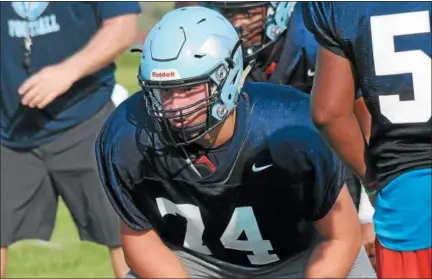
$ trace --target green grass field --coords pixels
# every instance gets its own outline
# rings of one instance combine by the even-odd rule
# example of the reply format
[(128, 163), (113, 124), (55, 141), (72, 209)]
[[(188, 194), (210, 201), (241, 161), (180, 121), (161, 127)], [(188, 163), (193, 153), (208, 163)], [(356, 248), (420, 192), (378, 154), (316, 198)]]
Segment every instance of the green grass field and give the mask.
[[(108, 251), (105, 247), (87, 242), (80, 242), (78, 236), (77, 232), (68, 210), (62, 201), (60, 203), (57, 215), (57, 223), (50, 243), (47, 244), (32, 240), (28, 240), (17, 243), (9, 249), (8, 260), (7, 277), (12, 278), (113, 278), (114, 274), (111, 268)], [(118, 82), (127, 88), (131, 93), (136, 92), (139, 88), (136, 81), (137, 70), (140, 59), (140, 55), (127, 53), (118, 59), (117, 64), (118, 68), (117, 73), (117, 78)]]

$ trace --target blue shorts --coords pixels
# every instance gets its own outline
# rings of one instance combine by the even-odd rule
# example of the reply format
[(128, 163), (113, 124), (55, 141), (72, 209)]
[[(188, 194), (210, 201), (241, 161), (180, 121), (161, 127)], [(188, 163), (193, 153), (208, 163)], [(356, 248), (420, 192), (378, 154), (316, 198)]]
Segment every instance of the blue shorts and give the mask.
[(431, 226), (431, 195), (432, 169), (422, 169), (405, 173), (395, 179), (387, 185), (378, 194), (375, 201), (375, 207), (374, 224), (377, 237), (382, 245), (386, 248), (396, 251), (415, 251), (431, 247)]

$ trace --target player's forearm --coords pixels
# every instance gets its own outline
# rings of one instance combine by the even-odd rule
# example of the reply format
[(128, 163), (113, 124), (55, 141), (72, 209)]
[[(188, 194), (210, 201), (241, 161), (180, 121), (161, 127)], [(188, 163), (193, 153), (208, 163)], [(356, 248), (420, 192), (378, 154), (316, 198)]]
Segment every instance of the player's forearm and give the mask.
[(161, 250), (159, 247), (152, 251), (152, 247), (141, 247), (144, 249), (137, 249), (136, 246), (133, 250), (124, 248), (125, 252), (125, 258), (128, 265), (139, 278), (190, 278), (183, 265), (173, 252), (166, 248), (166, 250)]
[(76, 81), (95, 72), (109, 64), (125, 51), (135, 40), (137, 32), (137, 15), (133, 14), (127, 14), (105, 20), (102, 26), (85, 47), (64, 61), (63, 64), (75, 70), (76, 76)]
[(128, 265), (136, 274), (140, 278), (189, 278), (184, 266), (174, 253), (168, 248), (160, 238), (155, 230), (151, 229), (146, 231), (138, 231), (131, 228), (125, 223), (121, 221), (122, 245), (125, 256), (125, 259)]
[(348, 116), (333, 118), (323, 123), (314, 123), (328, 143), (337, 154), (356, 175), (363, 179), (366, 171), (365, 156), (365, 144), (363, 138), (362, 132), (354, 115), (352, 114)]
[(346, 278), (356, 258), (360, 248), (360, 242), (357, 243), (339, 240), (324, 240), (315, 249), (312, 254), (305, 272), (305, 278)]

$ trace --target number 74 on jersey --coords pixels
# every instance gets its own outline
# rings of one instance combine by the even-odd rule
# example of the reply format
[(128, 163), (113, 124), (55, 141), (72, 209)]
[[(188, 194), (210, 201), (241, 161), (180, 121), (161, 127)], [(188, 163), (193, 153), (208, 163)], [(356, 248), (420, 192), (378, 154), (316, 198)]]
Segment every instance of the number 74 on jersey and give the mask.
[[(251, 264), (258, 265), (263, 265), (280, 260), (276, 254), (270, 254), (269, 251), (273, 251), (273, 246), (269, 240), (263, 240), (252, 208), (253, 207), (247, 206), (245, 207), (239, 207), (235, 209), (231, 218), (220, 240), (224, 247), (228, 249), (232, 249), (240, 251), (248, 251), (253, 253), (247, 255)], [(206, 255), (211, 255), (211, 252), (206, 245), (203, 244), (202, 238), (205, 228), (199, 208), (197, 206), (189, 204), (176, 204), (164, 198), (156, 198), (157, 205), (162, 217), (168, 214), (179, 215), (183, 217), (187, 220), (185, 239), (183, 245), (184, 247)], [(238, 240), (243, 231), (248, 240)]]

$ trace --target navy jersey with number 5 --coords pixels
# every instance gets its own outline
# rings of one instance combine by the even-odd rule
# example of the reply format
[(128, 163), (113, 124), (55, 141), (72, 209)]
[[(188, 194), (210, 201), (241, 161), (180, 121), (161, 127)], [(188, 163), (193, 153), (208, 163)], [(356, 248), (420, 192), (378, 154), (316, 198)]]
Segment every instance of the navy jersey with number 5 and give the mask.
[(317, 235), (312, 226), (313, 222), (325, 216), (336, 200), (342, 185), (340, 163), (314, 128), (309, 116), (309, 96), (292, 88), (268, 83), (246, 83), (237, 108), (235, 134), (229, 142), (214, 150), (207, 151), (207, 155), (215, 164), (213, 172), (205, 175), (185, 155), (190, 151), (164, 145), (159, 139), (148, 114), (142, 93), (135, 94), (118, 107), (102, 129), (96, 144), (96, 152), (100, 175), (105, 189), (115, 209), (126, 224), (139, 231), (155, 229), (167, 245), (199, 253), (203, 256), (242, 266), (258, 267), (286, 260), (316, 245)]
[(306, 26), (315, 36), (320, 45), (340, 56), (345, 57), (351, 62), (357, 89), (361, 89), (372, 118), (372, 128), (369, 149), (369, 159), (377, 176), (377, 190), (381, 188), (399, 175), (412, 170), (430, 168), (432, 155), (431, 146), (431, 2), (303, 2), (303, 14)]

